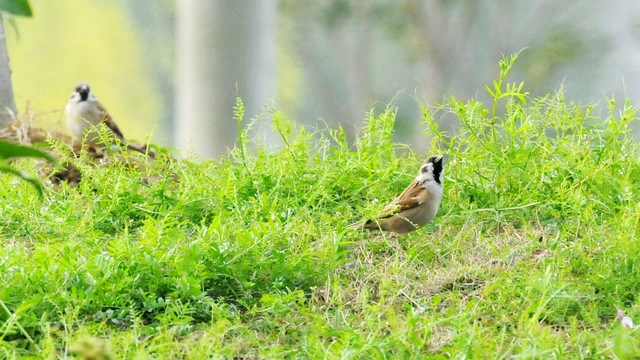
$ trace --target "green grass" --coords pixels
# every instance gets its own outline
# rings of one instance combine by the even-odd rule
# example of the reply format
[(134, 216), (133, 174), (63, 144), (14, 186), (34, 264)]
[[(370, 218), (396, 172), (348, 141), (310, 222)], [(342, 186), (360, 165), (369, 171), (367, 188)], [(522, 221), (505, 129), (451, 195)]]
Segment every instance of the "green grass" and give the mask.
[[(30, 187), (13, 176), (0, 177), (0, 358), (55, 358), (95, 352), (103, 358), (225, 358), (430, 359), (463, 358), (491, 359), (512, 358), (633, 358), (640, 353), (637, 331), (622, 328), (615, 318), (617, 307), (636, 320), (640, 319), (640, 250), (638, 225), (640, 221), (640, 155), (628, 127), (635, 118), (635, 107), (608, 98), (604, 107), (579, 105), (567, 100), (561, 92), (533, 100), (519, 86), (502, 83), (516, 57), (501, 61), (501, 79), (492, 89), (495, 105), (451, 98), (441, 104), (423, 107), (425, 135), (431, 140), (430, 148), (415, 152), (393, 142), (394, 108), (366, 116), (362, 134), (351, 148), (339, 130), (309, 132), (275, 111), (276, 126), (288, 146), (278, 153), (267, 152), (240, 132), (238, 146), (219, 161), (203, 161), (192, 158), (160, 162), (143, 173), (119, 163), (96, 166), (86, 159), (76, 160), (84, 178), (77, 188), (49, 186), (43, 200)], [(434, 223), (395, 242), (390, 235), (343, 229), (346, 225), (376, 213), (413, 179), (425, 154), (449, 154), (445, 170), (445, 197)], [(450, 135), (439, 130), (436, 119), (458, 118), (462, 128)], [(241, 121), (244, 109), (239, 101), (236, 120)], [(29, 161), (19, 165), (31, 172)]]

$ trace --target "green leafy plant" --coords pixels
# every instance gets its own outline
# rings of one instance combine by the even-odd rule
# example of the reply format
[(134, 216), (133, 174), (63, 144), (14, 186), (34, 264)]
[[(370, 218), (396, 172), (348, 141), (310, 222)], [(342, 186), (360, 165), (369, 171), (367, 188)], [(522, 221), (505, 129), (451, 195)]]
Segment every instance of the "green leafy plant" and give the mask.
[(38, 192), (41, 197), (43, 193), (41, 181), (13, 167), (13, 166), (7, 161), (14, 158), (21, 158), (25, 157), (45, 159), (57, 165), (57, 160), (48, 154), (42, 151), (32, 147), (20, 145), (1, 140), (0, 141), (0, 172), (6, 172), (17, 176), (30, 183)]

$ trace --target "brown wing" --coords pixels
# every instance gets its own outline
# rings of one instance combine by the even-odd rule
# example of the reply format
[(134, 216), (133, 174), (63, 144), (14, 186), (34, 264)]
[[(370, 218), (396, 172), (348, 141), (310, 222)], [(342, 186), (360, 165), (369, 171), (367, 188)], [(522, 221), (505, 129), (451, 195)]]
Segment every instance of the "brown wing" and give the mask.
[(124, 142), (124, 136), (115, 123), (104, 107), (99, 103), (100, 102), (96, 103), (98, 109), (102, 111), (102, 117), (101, 122), (105, 124), (120, 140)]
[(382, 212), (387, 214), (382, 216), (382, 218), (388, 217), (399, 212), (407, 210), (418, 206), (426, 200), (432, 195), (417, 182), (414, 182), (405, 189), (401, 195), (383, 209)]

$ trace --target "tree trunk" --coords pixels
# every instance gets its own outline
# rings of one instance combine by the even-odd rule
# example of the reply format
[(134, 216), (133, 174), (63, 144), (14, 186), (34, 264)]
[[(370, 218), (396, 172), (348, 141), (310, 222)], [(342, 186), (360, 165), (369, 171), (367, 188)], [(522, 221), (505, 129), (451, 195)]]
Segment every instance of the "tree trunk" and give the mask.
[(17, 112), (14, 100), (11, 78), (11, 71), (9, 65), (9, 59), (7, 51), (4, 28), (1, 16), (0, 17), (0, 128), (12, 121)]
[(238, 135), (237, 123), (233, 120), (233, 107), (238, 96), (244, 100), (246, 112), (245, 120), (260, 113), (268, 98), (275, 95), (275, 41), (277, 4), (275, 0), (254, 1), (250, 0), (179, 0), (178, 4), (176, 53), (177, 59), (177, 96), (176, 100), (177, 144), (183, 147), (192, 148), (197, 154), (206, 158), (216, 157), (232, 147)]

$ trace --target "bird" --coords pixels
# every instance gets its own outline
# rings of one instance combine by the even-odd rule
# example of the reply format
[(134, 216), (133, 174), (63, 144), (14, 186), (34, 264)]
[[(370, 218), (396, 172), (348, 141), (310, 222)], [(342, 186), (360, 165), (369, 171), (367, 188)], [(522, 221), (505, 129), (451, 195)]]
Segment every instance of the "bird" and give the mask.
[(89, 84), (84, 82), (80, 82), (75, 87), (65, 107), (65, 112), (67, 124), (70, 131), (75, 138), (82, 141), (86, 135), (88, 144), (96, 146), (99, 139), (99, 134), (96, 128), (99, 124), (104, 124), (113, 136), (119, 140), (121, 144), (126, 145), (126, 141), (122, 133), (103, 105), (97, 99), (91, 90)]
[(618, 319), (621, 323), (623, 327), (628, 328), (633, 328), (634, 326), (633, 320), (629, 317), (624, 315), (622, 310), (620, 309), (617, 310)]
[(430, 156), (422, 164), (415, 179), (397, 198), (387, 205), (381, 210), (384, 214), (376, 218), (360, 222), (347, 226), (348, 229), (357, 229), (362, 228), (372, 230), (382, 230), (403, 235), (416, 230), (432, 221), (438, 211), (443, 195), (443, 176), (444, 172), (443, 161), (443, 156)]

